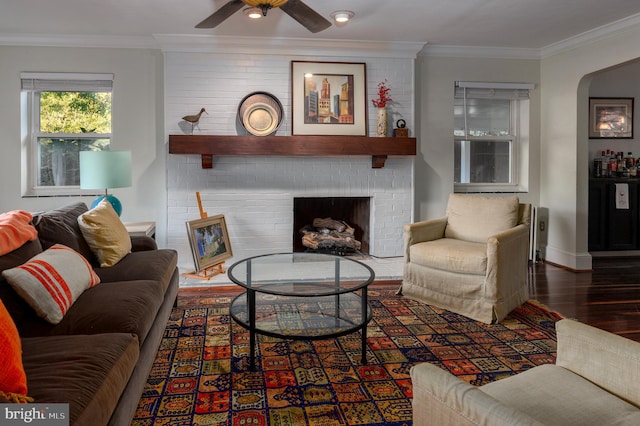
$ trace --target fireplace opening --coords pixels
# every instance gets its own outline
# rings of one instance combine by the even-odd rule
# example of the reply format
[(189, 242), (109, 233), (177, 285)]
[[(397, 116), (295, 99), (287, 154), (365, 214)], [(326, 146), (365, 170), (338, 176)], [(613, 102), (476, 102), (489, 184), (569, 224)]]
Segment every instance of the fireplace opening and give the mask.
[[(317, 251), (343, 255), (356, 254), (369, 254), (370, 246), (370, 205), (371, 197), (300, 197), (294, 198), (293, 231), (293, 252)], [(334, 250), (323, 247), (315, 250), (305, 246), (302, 239), (303, 234), (300, 230), (313, 228), (314, 220), (319, 219), (330, 219), (336, 222), (344, 222), (348, 227), (353, 228), (353, 238), (361, 243), (358, 250), (350, 250), (337, 246)]]

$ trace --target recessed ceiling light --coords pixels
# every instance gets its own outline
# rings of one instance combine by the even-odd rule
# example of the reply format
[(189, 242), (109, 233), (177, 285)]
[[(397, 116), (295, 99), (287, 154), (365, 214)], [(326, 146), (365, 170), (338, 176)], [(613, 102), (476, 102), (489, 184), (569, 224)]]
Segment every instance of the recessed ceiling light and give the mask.
[(243, 11), (249, 18), (254, 19), (258, 19), (262, 17), (263, 15), (262, 10), (256, 7), (249, 7), (251, 8), (247, 8), (243, 9)]
[(336, 24), (337, 25), (346, 25), (350, 19), (354, 17), (354, 12), (345, 10), (340, 10), (342, 11), (336, 11), (330, 14), (332, 18)]

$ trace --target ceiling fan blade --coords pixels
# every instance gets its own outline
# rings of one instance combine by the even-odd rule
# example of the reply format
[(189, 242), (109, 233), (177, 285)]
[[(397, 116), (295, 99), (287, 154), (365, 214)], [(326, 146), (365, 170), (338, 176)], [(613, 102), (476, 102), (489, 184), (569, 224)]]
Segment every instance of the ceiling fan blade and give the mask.
[(243, 7), (244, 3), (240, 0), (231, 0), (211, 15), (201, 22), (194, 27), (197, 28), (214, 28), (232, 15)]
[(300, 0), (289, 0), (284, 5), (280, 6), (281, 9), (313, 33), (319, 32), (331, 26), (331, 22), (326, 19), (312, 9)]

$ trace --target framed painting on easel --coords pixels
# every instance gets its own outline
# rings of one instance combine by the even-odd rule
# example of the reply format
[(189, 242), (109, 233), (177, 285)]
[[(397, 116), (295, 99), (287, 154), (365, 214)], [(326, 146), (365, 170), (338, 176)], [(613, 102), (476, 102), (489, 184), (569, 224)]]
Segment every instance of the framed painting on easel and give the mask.
[(197, 273), (219, 266), (227, 259), (233, 256), (231, 245), (224, 215), (211, 216), (187, 222), (188, 235), (191, 248)]

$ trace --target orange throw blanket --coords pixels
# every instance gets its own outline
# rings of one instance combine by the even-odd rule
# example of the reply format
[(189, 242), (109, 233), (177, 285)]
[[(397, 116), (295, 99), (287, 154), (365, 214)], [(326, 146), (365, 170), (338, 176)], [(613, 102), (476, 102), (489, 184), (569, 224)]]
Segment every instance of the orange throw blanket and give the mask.
[(37, 232), (35, 228), (31, 223), (32, 217), (31, 213), (20, 210), (16, 210), (0, 214), (0, 256), (8, 253), (20, 247), (28, 241), (36, 240), (37, 236)]

